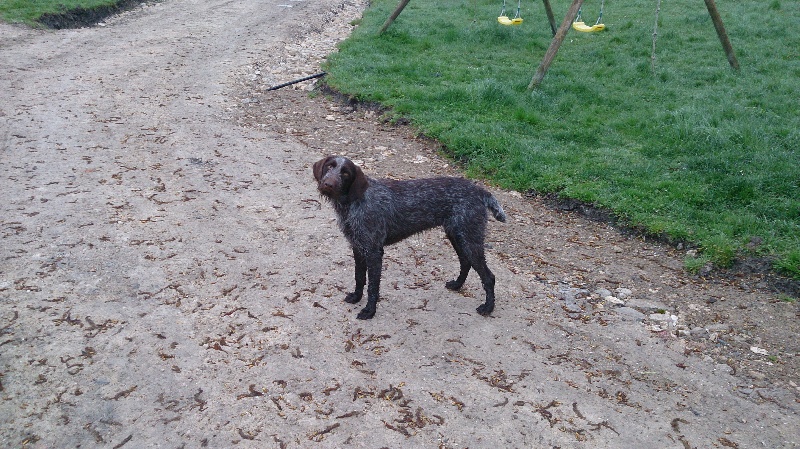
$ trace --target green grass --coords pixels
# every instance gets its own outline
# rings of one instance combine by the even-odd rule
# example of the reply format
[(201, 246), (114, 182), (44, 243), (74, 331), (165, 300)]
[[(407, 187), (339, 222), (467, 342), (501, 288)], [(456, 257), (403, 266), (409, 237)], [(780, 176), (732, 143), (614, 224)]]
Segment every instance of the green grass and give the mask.
[[(412, 1), (383, 36), (376, 33), (396, 5), (396, 0), (376, 0), (364, 15), (359, 27), (327, 64), (327, 83), (341, 92), (365, 101), (377, 101), (391, 108), (391, 114), (407, 118), (425, 134), (441, 141), (454, 158), (465, 162), (470, 175), (486, 177), (505, 187), (524, 191), (553, 192), (610, 209), (627, 224), (699, 246), (703, 257), (726, 267), (742, 256), (775, 257), (777, 269), (800, 280), (800, 57), (800, 30), (788, 24), (800, 23), (800, 3), (788, 0), (723, 2), (718, 5), (742, 69), (737, 72), (730, 68), (703, 1), (679, 0), (662, 3), (655, 72), (650, 68), (654, 7), (650, 2), (610, 2), (603, 15), (607, 30), (596, 34), (570, 31), (541, 86), (531, 93), (526, 88), (552, 38), (541, 1), (524, 1), (521, 27), (505, 27), (495, 23), (502, 2), (481, 0)], [(599, 2), (588, 0), (582, 9), (587, 22), (595, 19)], [(552, 2), (560, 23), (569, 2)]]
[(119, 3), (119, 0), (0, 0), (0, 16), (4, 21), (14, 23), (24, 23), (33, 26), (38, 26), (37, 19), (47, 13), (52, 13), (56, 14), (79, 8), (90, 9), (100, 6), (110, 6)]

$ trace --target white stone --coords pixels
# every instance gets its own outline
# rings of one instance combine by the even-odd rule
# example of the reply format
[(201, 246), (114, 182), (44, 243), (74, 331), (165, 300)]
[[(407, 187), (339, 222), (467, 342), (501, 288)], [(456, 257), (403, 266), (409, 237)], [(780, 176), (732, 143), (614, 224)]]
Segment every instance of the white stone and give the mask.
[(764, 355), (769, 355), (767, 350), (755, 346), (751, 346), (750, 349), (752, 352), (757, 354)]

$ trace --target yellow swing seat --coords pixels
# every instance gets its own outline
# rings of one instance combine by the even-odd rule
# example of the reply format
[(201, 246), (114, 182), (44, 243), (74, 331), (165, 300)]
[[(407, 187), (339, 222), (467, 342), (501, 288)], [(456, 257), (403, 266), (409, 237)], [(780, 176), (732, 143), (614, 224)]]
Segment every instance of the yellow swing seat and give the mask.
[(572, 24), (572, 28), (577, 31), (582, 32), (594, 32), (601, 31), (605, 29), (605, 25), (601, 23), (603, 19), (604, 1), (605, 0), (601, 0), (599, 14), (596, 23), (592, 26), (586, 25), (582, 19), (581, 8), (579, 7), (577, 14)]
[(604, 30), (605, 26), (604, 24), (596, 24), (592, 26), (588, 26), (582, 21), (576, 21), (572, 23), (572, 28), (577, 31), (584, 32), (593, 32), (600, 31)]
[(497, 20), (500, 24), (508, 26), (515, 25), (519, 25), (523, 23), (523, 19), (519, 17), (516, 17), (512, 19), (504, 15), (500, 15)]

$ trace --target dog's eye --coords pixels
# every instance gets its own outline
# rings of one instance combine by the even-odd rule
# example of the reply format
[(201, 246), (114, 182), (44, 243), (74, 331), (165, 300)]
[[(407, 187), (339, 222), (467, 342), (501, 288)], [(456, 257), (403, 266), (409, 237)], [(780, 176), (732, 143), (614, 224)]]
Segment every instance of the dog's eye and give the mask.
[(346, 172), (342, 172), (341, 175), (342, 178), (345, 179), (350, 177), (350, 174)]

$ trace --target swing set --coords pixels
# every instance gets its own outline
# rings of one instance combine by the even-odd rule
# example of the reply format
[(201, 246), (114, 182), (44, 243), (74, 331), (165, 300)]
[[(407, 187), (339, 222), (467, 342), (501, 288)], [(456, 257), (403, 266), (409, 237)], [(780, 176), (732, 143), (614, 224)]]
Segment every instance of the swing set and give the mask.
[[(604, 30), (606, 25), (602, 23), (604, 4), (604, 0), (601, 0), (600, 9), (597, 21), (594, 25), (588, 25), (582, 20), (581, 13), (584, 0), (573, 0), (560, 26), (556, 28), (551, 6), (549, 0), (542, 0), (544, 4), (553, 35), (553, 39), (529, 85), (527, 90), (533, 90), (541, 84), (548, 69), (565, 38), (569, 28), (582, 32), (595, 32)], [(714, 0), (704, 0), (709, 13), (730, 65), (735, 70), (739, 70), (739, 65)], [(520, 14), (521, 0), (518, 0), (516, 15), (512, 20), (506, 14), (506, 0), (503, 0), (501, 13), (497, 20), (499, 24), (509, 26), (522, 24), (523, 20)], [(400, 0), (399, 4), (383, 25), (378, 34), (383, 34), (408, 4), (410, 0)], [(653, 35), (653, 52), (652, 59), (654, 65), (655, 57), (655, 46), (657, 33), (658, 17), (661, 0), (657, 0), (656, 13), (656, 23)]]

